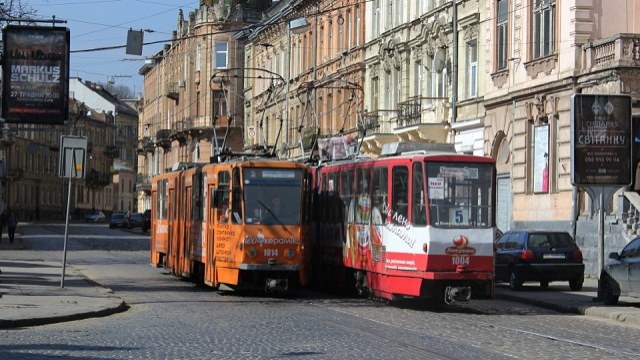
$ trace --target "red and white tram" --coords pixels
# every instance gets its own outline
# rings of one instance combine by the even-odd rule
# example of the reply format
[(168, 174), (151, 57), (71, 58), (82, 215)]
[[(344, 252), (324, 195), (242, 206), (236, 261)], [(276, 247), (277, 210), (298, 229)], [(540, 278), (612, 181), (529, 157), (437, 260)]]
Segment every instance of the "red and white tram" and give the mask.
[[(494, 298), (494, 285), (493, 248), (495, 219), (495, 162), (492, 158), (456, 154), (452, 145), (432, 144), (424, 150), (415, 151), (416, 144), (395, 143), (387, 147), (382, 156), (376, 159), (359, 159), (321, 164), (315, 168), (315, 236), (314, 281), (326, 286), (354, 287), (360, 294), (367, 294), (392, 300), (409, 297), (432, 299), (438, 303), (449, 303), (477, 298)], [(402, 153), (407, 144), (413, 151)]]

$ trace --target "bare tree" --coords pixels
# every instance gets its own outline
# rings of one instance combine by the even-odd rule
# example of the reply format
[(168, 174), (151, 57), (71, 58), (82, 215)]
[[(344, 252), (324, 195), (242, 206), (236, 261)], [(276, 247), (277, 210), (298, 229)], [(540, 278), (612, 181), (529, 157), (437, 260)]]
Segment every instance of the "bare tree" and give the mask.
[(102, 87), (120, 99), (135, 99), (135, 94), (132, 89), (125, 85), (113, 84), (109, 82), (107, 83), (99, 83)]
[(37, 10), (28, 4), (27, 1), (19, 0), (8, 0), (0, 3), (0, 23), (2, 26), (19, 21), (29, 23), (29, 21), (35, 17)]

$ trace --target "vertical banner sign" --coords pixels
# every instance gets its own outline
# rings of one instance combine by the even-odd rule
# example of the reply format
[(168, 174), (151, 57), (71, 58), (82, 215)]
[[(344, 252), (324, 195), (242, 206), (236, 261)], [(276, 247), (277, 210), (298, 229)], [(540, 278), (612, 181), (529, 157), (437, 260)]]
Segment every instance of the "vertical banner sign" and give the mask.
[(574, 186), (605, 186), (609, 185), (624, 186), (631, 184), (632, 176), (632, 122), (631, 97), (626, 95), (612, 95), (576, 94), (572, 96), (571, 109), (571, 181)]
[(4, 56), (2, 90), (2, 115), (7, 123), (31, 123), (55, 125), (62, 125), (68, 116), (69, 68), (70, 34), (68, 28), (54, 27), (43, 27), (8, 25), (3, 31)]

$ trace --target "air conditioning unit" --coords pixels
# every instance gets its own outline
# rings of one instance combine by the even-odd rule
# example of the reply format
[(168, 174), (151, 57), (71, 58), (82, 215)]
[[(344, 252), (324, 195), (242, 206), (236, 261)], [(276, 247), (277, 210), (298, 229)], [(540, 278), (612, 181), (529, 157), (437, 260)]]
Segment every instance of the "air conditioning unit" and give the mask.
[(178, 87), (183, 87), (181, 88), (185, 87), (185, 80), (178, 80)]

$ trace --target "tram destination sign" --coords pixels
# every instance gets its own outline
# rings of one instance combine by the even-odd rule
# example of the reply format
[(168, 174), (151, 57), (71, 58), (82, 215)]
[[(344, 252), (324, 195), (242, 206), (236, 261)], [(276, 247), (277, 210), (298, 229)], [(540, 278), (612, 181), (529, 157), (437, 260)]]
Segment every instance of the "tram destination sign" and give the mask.
[(631, 97), (627, 95), (587, 94), (576, 94), (571, 97), (571, 183), (576, 186), (605, 186), (609, 185), (626, 186), (631, 184), (632, 176), (632, 122)]

